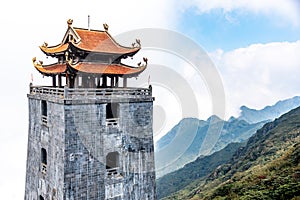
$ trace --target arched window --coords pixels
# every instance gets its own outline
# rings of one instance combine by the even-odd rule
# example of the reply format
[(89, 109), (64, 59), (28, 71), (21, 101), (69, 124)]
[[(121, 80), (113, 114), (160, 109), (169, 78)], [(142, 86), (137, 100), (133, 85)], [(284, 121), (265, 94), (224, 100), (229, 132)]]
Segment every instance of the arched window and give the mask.
[(117, 152), (111, 152), (107, 154), (106, 159), (106, 169), (113, 169), (119, 167), (119, 153)]
[(40, 195), (39, 196), (39, 200), (44, 200), (44, 197)]
[(117, 103), (108, 103), (106, 106), (106, 117), (107, 119), (118, 118), (119, 116), (119, 104)]
[(42, 148), (41, 151), (41, 160), (42, 164), (47, 165), (47, 153), (46, 149)]
[(47, 102), (44, 100), (42, 100), (41, 103), (41, 116), (42, 124), (47, 126), (47, 120), (48, 122), (47, 117)]
[(47, 172), (47, 153), (46, 149), (42, 148), (41, 149), (41, 172), (44, 174), (48, 173)]
[(119, 103), (107, 103), (106, 108), (106, 125), (109, 126), (118, 126), (119, 110)]
[(41, 103), (41, 108), (42, 114), (43, 116), (47, 116), (47, 102), (44, 100), (42, 100)]

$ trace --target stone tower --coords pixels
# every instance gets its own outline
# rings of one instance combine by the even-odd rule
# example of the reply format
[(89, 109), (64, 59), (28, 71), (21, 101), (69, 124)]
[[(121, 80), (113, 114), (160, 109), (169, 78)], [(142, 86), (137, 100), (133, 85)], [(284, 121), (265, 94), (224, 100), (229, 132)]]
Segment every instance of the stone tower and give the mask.
[(50, 46), (46, 43), (39, 47), (46, 55), (57, 59), (56, 64), (44, 65), (42, 61), (32, 60), (35, 67), (43, 76), (52, 77), (52, 86), (34, 86), (30, 83), (30, 91), (28, 95), (29, 107), (29, 127), (26, 175), (25, 200), (76, 200), (131, 199), (141, 200), (156, 199), (155, 186), (154, 152), (152, 122), (153, 100), (151, 86), (144, 88), (127, 87), (127, 78), (136, 77), (145, 70), (147, 63), (146, 57), (136, 68), (121, 63), (121, 59), (134, 56), (141, 49), (139, 39), (130, 47), (124, 47), (117, 43), (108, 32), (108, 26), (104, 23), (104, 31), (76, 28), (72, 26), (72, 20), (68, 20), (68, 27), (61, 43), (55, 46)]

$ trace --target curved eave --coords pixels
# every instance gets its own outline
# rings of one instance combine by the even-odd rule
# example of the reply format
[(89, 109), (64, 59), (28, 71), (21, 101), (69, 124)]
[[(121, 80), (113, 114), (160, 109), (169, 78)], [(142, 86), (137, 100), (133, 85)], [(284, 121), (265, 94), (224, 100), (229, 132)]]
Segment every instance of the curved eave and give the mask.
[(48, 47), (44, 46), (40, 46), (40, 49), (47, 55), (55, 55), (64, 53), (67, 49), (68, 49), (69, 45), (68, 43), (64, 44), (60, 44), (56, 46)]
[(56, 63), (49, 65), (43, 65), (39, 63), (34, 63), (34, 67), (42, 74), (45, 76), (52, 76), (56, 75), (63, 74), (66, 72), (67, 68), (66, 63), (61, 63), (63, 64), (57, 63)]
[(78, 72), (92, 74), (112, 75), (126, 77), (130, 77), (137, 76), (146, 69), (146, 65), (144, 66), (136, 67), (132, 67), (127, 65), (119, 64), (110, 64), (110, 65), (98, 63), (78, 63), (74, 65), (70, 64), (68, 65), (72, 70), (76, 70)]

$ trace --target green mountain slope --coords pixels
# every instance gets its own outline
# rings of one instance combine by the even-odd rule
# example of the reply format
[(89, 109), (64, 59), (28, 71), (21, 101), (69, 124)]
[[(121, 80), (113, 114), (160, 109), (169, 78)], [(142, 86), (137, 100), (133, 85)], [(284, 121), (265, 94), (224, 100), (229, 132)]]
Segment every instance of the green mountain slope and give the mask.
[(268, 123), (249, 139), (245, 147), (239, 149), (228, 163), (216, 168), (209, 176), (204, 179), (199, 179), (193, 182), (184, 189), (165, 199), (224, 199), (228, 200), (235, 199), (264, 199), (268, 200), (279, 199), (300, 199), (300, 112), (300, 108), (297, 108), (284, 115), (272, 122)]
[(159, 199), (169, 195), (183, 188), (188, 185), (192, 182), (198, 179), (206, 176), (212, 172), (215, 168), (229, 161), (237, 150), (242, 147), (243, 143), (231, 143), (221, 150), (212, 154), (212, 155), (200, 157), (193, 162), (186, 165), (182, 168), (174, 172), (172, 172), (162, 177), (157, 180), (157, 194)]

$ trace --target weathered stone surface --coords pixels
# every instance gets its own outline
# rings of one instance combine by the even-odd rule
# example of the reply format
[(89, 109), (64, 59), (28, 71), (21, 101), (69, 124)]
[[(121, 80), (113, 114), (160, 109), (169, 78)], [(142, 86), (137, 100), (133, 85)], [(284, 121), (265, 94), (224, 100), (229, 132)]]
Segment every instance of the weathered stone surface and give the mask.
[[(115, 98), (114, 102), (118, 103), (118, 121), (114, 124), (108, 124), (106, 117), (107, 97), (104, 102), (98, 98), (94, 104), (89, 101), (79, 101), (75, 98), (73, 104), (70, 98), (66, 101), (40, 94), (29, 94), (29, 126), (26, 180), (25, 200), (39, 199), (40, 194), (44, 199), (75, 200), (124, 199), (156, 199), (155, 188), (155, 177), (152, 122), (152, 111), (153, 107), (152, 98), (127, 100), (125, 95), (119, 103)], [(41, 100), (47, 100), (47, 123), (42, 123)], [(42, 169), (41, 156), (41, 147), (47, 150), (47, 159), (46, 172)], [(107, 162), (113, 162), (115, 166), (107, 168)], [(114, 155), (113, 159), (108, 155)]]

